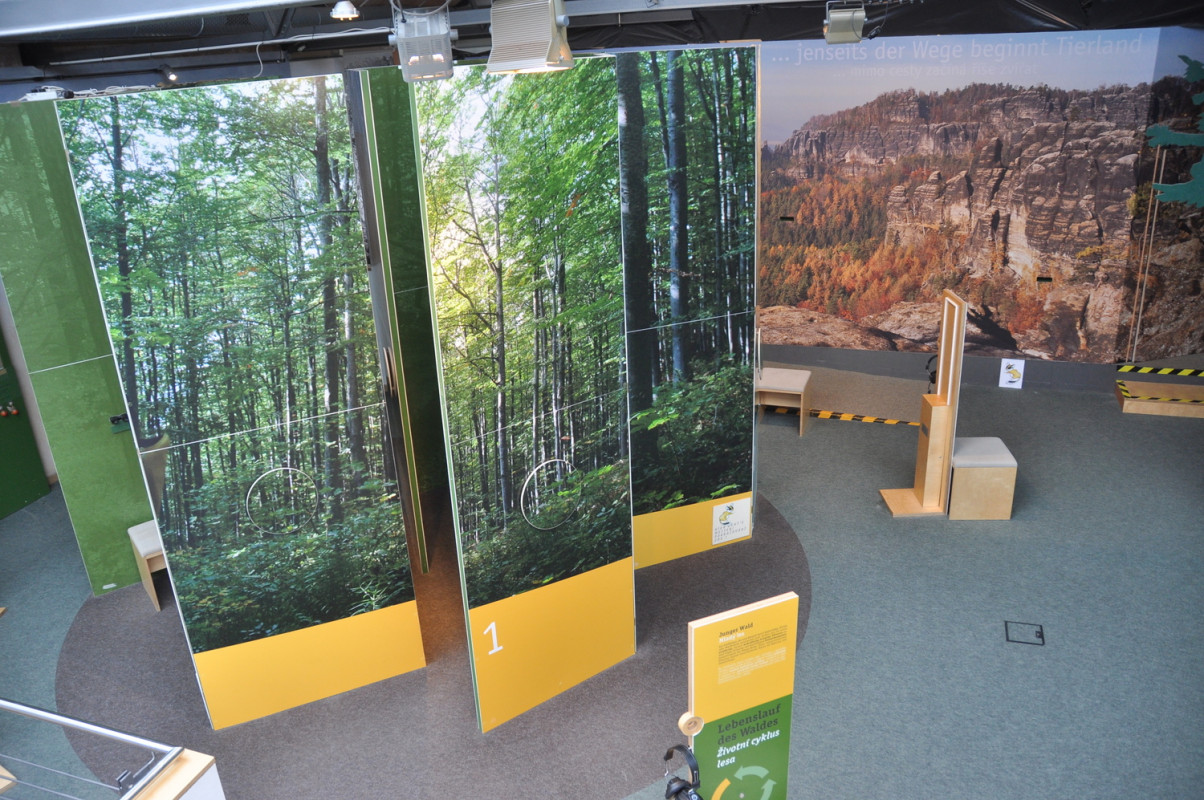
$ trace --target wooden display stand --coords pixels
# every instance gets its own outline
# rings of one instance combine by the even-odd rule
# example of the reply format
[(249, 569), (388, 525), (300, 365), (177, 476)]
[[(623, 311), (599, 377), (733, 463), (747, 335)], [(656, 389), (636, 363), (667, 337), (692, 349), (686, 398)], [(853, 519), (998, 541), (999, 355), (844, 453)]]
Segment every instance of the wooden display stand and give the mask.
[(762, 412), (765, 406), (785, 407), (799, 409), (799, 436), (803, 435), (811, 406), (809, 380), (812, 373), (808, 370), (767, 367), (757, 371), (755, 382), (755, 403)]
[(914, 487), (902, 489), (885, 489), (880, 491), (893, 516), (914, 516), (945, 513), (943, 490), (948, 472), (947, 444), (952, 435), (950, 407), (940, 395), (923, 395), (922, 400), (921, 421)]
[(945, 514), (948, 507), (950, 477), (965, 334), (967, 303), (947, 289), (943, 294), (942, 315), (938, 353), (937, 394), (923, 395), (914, 487), (909, 488), (879, 490), (894, 517)]

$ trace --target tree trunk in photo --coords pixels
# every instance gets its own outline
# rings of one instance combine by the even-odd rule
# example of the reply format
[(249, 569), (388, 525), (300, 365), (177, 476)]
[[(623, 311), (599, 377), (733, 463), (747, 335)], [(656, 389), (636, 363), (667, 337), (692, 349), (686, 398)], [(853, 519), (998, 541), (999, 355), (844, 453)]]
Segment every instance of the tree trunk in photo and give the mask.
[[(495, 221), (493, 248), (494, 258), (491, 265), (494, 282), (493, 292), (494, 312), (493, 316), (494, 342), (495, 383), (497, 388), (495, 406), (497, 426), (497, 456), (498, 466), (497, 479), (502, 510), (507, 513), (514, 509), (513, 487), (510, 479), (511, 457), (511, 446), (509, 426), (509, 417), (507, 359), (506, 311), (503, 261), (501, 257), (501, 211), (496, 194), (492, 209)], [(498, 175), (500, 166), (495, 159), (493, 177), (495, 182), (499, 180)], [(500, 192), (500, 186), (495, 186), (495, 190)]]
[(689, 318), (688, 243), (688, 215), (685, 95), (684, 84), (684, 72), (678, 52), (670, 51), (666, 53), (668, 79), (667, 85), (666, 156), (670, 227), (670, 311), (674, 323), (672, 336), (673, 382), (689, 380), (689, 358), (688, 339), (691, 327), (684, 324)]
[(326, 500), (330, 522), (336, 524), (342, 520), (342, 482), (340, 452), (342, 421), (339, 414), (340, 386), (340, 341), (342, 329), (338, 304), (337, 276), (321, 259), (321, 255), (329, 255), (333, 239), (332, 196), (332, 174), (330, 162), (326, 82), (323, 77), (314, 80), (315, 102), (315, 155), (317, 200), (319, 208), (318, 226), (319, 262), (323, 264), (326, 273), (322, 282), (322, 318), (324, 351), (324, 423), (323, 427), (324, 451), (323, 469)]
[[(348, 447), (351, 459), (362, 477), (369, 473), (369, 457), (366, 450), (364, 426), (364, 412), (361, 408), (362, 403), (353, 306), (355, 292), (354, 277), (350, 267), (342, 272), (343, 331), (344, 401)], [(346, 229), (351, 218), (350, 198), (353, 190), (352, 176), (349, 170), (340, 175), (338, 160), (331, 163), (338, 210), (337, 229)]]
[[(638, 53), (620, 53), (614, 58), (618, 94), (621, 218), (625, 315), (628, 334), (628, 372), (630, 411), (632, 415), (652, 407), (652, 393), (654, 321), (651, 292), (651, 255), (647, 235), (648, 196), (646, 182), (647, 160), (644, 142), (645, 124)], [(656, 460), (656, 433), (645, 426), (637, 426), (631, 430), (631, 460), (648, 463)]]

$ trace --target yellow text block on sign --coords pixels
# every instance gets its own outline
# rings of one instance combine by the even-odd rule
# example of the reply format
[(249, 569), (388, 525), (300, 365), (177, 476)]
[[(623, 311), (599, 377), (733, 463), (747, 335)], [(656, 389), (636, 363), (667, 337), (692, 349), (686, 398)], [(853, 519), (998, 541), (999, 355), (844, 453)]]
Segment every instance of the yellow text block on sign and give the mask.
[(704, 724), (793, 693), (798, 621), (798, 597), (793, 591), (688, 623), (690, 715), (702, 718)]
[(470, 609), (471, 647), (477, 692), (479, 721), (483, 732), (498, 726), (630, 656), (635, 653), (634, 578), (632, 558), (626, 559), (508, 598)]

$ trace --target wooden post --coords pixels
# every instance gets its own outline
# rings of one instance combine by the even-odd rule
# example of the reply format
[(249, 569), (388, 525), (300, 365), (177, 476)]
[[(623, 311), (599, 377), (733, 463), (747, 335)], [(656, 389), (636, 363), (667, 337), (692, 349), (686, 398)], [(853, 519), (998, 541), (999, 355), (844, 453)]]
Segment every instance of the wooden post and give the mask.
[(955, 435), (966, 321), (966, 302), (946, 289), (943, 298), (938, 356), (937, 393), (923, 396), (914, 486), (910, 488), (879, 490), (894, 517), (945, 514), (949, 498), (952, 452)]

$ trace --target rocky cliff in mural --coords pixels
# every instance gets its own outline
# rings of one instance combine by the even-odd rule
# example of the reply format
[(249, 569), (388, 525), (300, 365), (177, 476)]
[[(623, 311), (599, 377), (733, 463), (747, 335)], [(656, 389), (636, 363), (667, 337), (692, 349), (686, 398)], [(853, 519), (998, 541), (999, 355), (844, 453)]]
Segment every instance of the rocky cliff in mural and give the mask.
[[(938, 94), (894, 91), (860, 107), (810, 120), (764, 158), (761, 288), (763, 326), (773, 327), (770, 320), (799, 319), (783, 308), (767, 313), (771, 306), (789, 306), (847, 320), (889, 349), (923, 349), (934, 340), (940, 290), (950, 287), (971, 302), (969, 352), (1108, 363), (1123, 356), (1130, 318), (1151, 167), (1143, 132), (1152, 119), (1185, 115), (1186, 83), (1168, 78), (1153, 86), (1111, 87), (1090, 92), (978, 84)], [(1197, 351), (1198, 302), (1180, 302), (1157, 312), (1161, 341), (1146, 358)], [(1165, 220), (1155, 239), (1154, 257), (1180, 264), (1176, 274), (1198, 271), (1201, 248), (1199, 232), (1169, 230)], [(794, 325), (795, 335), (766, 332), (765, 340), (815, 344)], [(822, 343), (863, 348), (860, 333), (843, 344), (827, 332)]]

